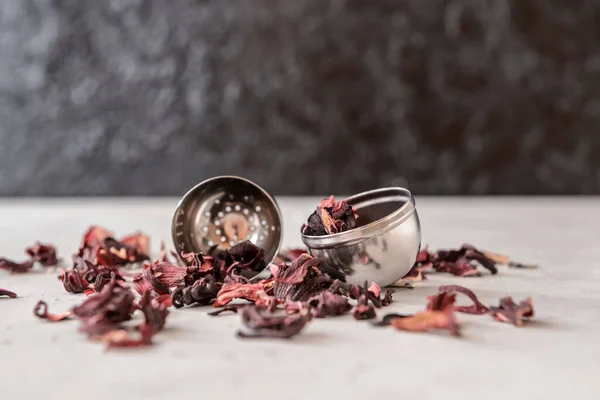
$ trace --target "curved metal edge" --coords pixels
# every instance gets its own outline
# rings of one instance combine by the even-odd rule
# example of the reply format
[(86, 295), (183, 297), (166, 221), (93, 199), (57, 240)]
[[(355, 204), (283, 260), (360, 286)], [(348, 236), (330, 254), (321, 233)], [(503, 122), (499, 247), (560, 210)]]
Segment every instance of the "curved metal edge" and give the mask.
[(364, 196), (376, 194), (381, 194), (388, 191), (395, 190), (399, 192), (398, 194), (407, 197), (408, 201), (395, 211), (380, 219), (363, 226), (347, 231), (330, 235), (316, 236), (312, 236), (301, 234), (303, 243), (308, 247), (317, 249), (322, 248), (327, 248), (339, 245), (345, 245), (358, 243), (364, 240), (388, 231), (405, 222), (416, 210), (416, 201), (408, 189), (400, 187), (387, 187), (359, 193), (349, 197), (345, 200), (350, 204)]
[[(196, 190), (207, 183), (222, 179), (231, 179), (243, 181), (255, 187), (265, 194), (266, 197), (274, 204), (279, 220), (279, 236), (278, 245), (272, 259), (268, 261), (264, 260), (266, 265), (265, 270), (268, 270), (269, 266), (275, 259), (280, 252), (283, 241), (283, 220), (280, 208), (278, 202), (269, 193), (256, 183), (245, 178), (233, 175), (223, 175), (221, 176), (213, 177), (200, 182), (187, 191), (178, 202), (172, 217), (171, 226), (172, 239), (174, 247), (175, 247), (177, 256), (182, 263), (188, 264), (186, 260), (181, 257), (181, 253), (178, 246), (179, 242), (176, 237), (176, 226), (178, 214), (184, 201)], [(264, 271), (263, 269), (257, 276), (262, 274)]]

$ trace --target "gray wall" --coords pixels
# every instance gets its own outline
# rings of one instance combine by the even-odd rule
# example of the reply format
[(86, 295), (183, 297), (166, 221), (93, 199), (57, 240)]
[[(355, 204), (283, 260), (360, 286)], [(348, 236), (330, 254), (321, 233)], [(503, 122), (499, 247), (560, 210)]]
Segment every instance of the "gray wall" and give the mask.
[(200, 180), (219, 174), (238, 174), (255, 180), (276, 194), (349, 193), (382, 185), (402, 184), (421, 194), (494, 193), (600, 193), (600, 6), (599, 1), (556, 0), (457, 0), (451, 1), (395, 0), (211, 0), (0, 0), (0, 195), (9, 195), (180, 194)]

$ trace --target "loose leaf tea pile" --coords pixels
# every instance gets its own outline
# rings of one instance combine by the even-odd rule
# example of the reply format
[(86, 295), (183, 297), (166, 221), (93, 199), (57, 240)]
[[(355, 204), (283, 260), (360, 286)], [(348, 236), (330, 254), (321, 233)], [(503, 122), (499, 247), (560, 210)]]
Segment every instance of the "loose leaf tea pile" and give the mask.
[[(300, 333), (314, 318), (329, 318), (350, 314), (357, 320), (374, 320), (373, 326), (389, 326), (402, 331), (422, 332), (432, 330), (445, 330), (460, 337), (460, 323), (455, 314), (491, 315), (495, 320), (522, 326), (524, 321), (535, 316), (531, 298), (516, 304), (510, 297), (502, 298), (498, 307), (487, 307), (467, 288), (456, 285), (440, 286), (437, 294), (429, 296), (424, 310), (413, 314), (388, 313), (377, 321), (378, 310), (392, 304), (394, 290), (384, 290), (371, 281), (358, 286), (343, 282), (338, 269), (323, 260), (310, 256), (303, 248), (284, 251), (277, 258), (277, 263), (269, 265), (272, 277), (258, 281), (248, 279), (265, 268), (264, 250), (247, 241), (225, 249), (215, 246), (205, 253), (169, 253), (162, 242), (159, 258), (149, 263), (149, 237), (140, 232), (117, 239), (111, 231), (99, 226), (92, 226), (84, 234), (80, 248), (72, 257), (72, 265), (59, 276), (65, 291), (83, 296), (80, 304), (61, 313), (50, 313), (45, 301), (38, 301), (33, 312), (39, 318), (53, 322), (78, 320), (79, 330), (91, 340), (105, 343), (108, 348), (152, 345), (154, 336), (164, 328), (171, 307), (178, 308), (195, 305), (218, 308), (209, 315), (216, 316), (226, 313), (239, 313), (244, 329), (237, 332), (239, 338), (290, 338)], [(415, 265), (403, 280), (416, 282), (425, 279), (428, 273), (443, 272), (463, 277), (482, 276), (479, 266), (496, 275), (499, 264), (510, 264), (508, 258), (479, 250), (465, 243), (460, 249), (431, 252), (426, 248), (419, 253)], [(303, 227), (303, 232), (308, 235), (323, 235), (342, 232), (356, 227), (357, 216), (355, 210), (344, 201), (337, 201), (332, 197), (322, 202)], [(0, 257), (0, 268), (13, 273), (29, 272), (35, 263), (47, 267), (59, 264), (53, 245), (37, 243), (25, 251), (30, 259), (20, 263)], [(455, 305), (457, 296), (464, 296), (470, 300), (470, 306)], [(127, 266), (143, 264), (141, 272), (133, 273)], [(14, 293), (0, 288), (0, 296), (17, 297)], [(530, 267), (524, 264), (512, 263), (520, 268)]]

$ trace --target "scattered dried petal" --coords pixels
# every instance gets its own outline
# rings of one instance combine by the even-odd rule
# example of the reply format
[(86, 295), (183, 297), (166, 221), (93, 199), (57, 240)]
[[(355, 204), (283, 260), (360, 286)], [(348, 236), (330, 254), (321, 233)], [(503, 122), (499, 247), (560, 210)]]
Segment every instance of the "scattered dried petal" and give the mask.
[[(352, 305), (349, 303), (347, 298), (333, 293), (327, 290), (322, 292), (308, 301), (308, 305), (312, 308), (313, 316), (318, 318), (322, 318), (330, 316), (337, 316), (345, 314), (352, 309)], [(288, 310), (286, 304), (286, 312)]]
[(310, 319), (310, 315), (306, 312), (302, 314), (280, 316), (269, 314), (261, 308), (253, 306), (242, 308), (242, 321), (246, 327), (251, 331), (247, 332), (238, 331), (238, 337), (247, 338), (289, 338), (298, 334)]
[(56, 254), (56, 250), (54, 246), (45, 244), (41, 244), (40, 242), (36, 242), (33, 247), (26, 248), (25, 252), (34, 260), (46, 267), (58, 265), (58, 260)]
[(235, 263), (243, 269), (247, 270), (256, 271), (256, 272), (261, 271), (265, 268), (264, 250), (258, 247), (248, 240), (239, 243), (231, 247), (228, 252)]
[(447, 329), (455, 336), (460, 336), (459, 325), (453, 314), (451, 307), (447, 307), (444, 311), (423, 311), (409, 317), (400, 318), (396, 318), (391, 321), (391, 323), (396, 329), (417, 332), (427, 331), (431, 329)]
[(262, 282), (254, 284), (224, 283), (217, 295), (217, 299), (213, 305), (213, 307), (221, 307), (229, 303), (235, 299), (245, 299), (255, 303), (258, 307), (268, 308), (276, 299), (270, 296), (266, 293)]
[(145, 325), (151, 328), (153, 332), (159, 332), (164, 326), (169, 312), (167, 308), (170, 303), (169, 303), (162, 299), (169, 299), (168, 295), (160, 300), (153, 301), (157, 298), (152, 297), (151, 291), (147, 291), (142, 296), (139, 303), (139, 306), (145, 317)]
[(85, 290), (90, 288), (89, 284), (86, 279), (82, 277), (77, 269), (72, 270), (63, 272), (61, 279), (63, 283), (65, 290), (70, 293), (83, 293)]
[(113, 237), (114, 235), (112, 232), (100, 226), (96, 225), (91, 225), (88, 229), (84, 234), (83, 238), (82, 247), (94, 248), (101, 245), (104, 240), (109, 237)]
[(11, 273), (24, 273), (28, 272), (33, 266), (35, 260), (31, 260), (20, 263), (18, 263), (12, 260), (4, 258), (0, 258), (0, 269), (3, 269)]
[(118, 323), (126, 321), (130, 319), (134, 304), (134, 295), (128, 287), (116, 281), (105, 285), (101, 292), (91, 295), (80, 305), (73, 309), (73, 313), (79, 318), (83, 320), (98, 317), (112, 323)]
[(453, 311), (460, 312), (472, 314), (485, 314), (490, 310), (480, 302), (474, 292), (467, 288), (457, 285), (447, 285), (445, 286), (440, 286), (438, 289), (439, 292), (455, 292), (463, 294), (470, 298), (473, 302), (472, 306), (454, 306)]
[(66, 312), (61, 314), (53, 314), (48, 312), (48, 306), (46, 302), (40, 300), (34, 308), (34, 314), (38, 317), (42, 319), (47, 319), (52, 322), (56, 322), (65, 320), (69, 318), (73, 314), (72, 309)]
[(134, 249), (138, 254), (142, 254), (146, 255), (149, 254), (150, 240), (149, 236), (140, 232), (136, 232), (136, 233), (126, 236), (120, 240), (120, 242)]
[(212, 300), (216, 298), (221, 288), (221, 284), (217, 282), (211, 274), (194, 282), (192, 286), (183, 287), (183, 286), (176, 288), (173, 292), (171, 296), (172, 303), (175, 308), (180, 308), (186, 305), (190, 305), (196, 303), (202, 305), (206, 305), (210, 304)]
[(490, 312), (495, 319), (502, 322), (508, 322), (513, 324), (516, 326), (523, 326), (523, 318), (529, 319), (534, 317), (535, 314), (531, 297), (519, 303), (515, 303), (511, 297), (505, 297), (501, 299), (498, 307), (490, 307)]
[(96, 339), (106, 343), (107, 349), (116, 348), (133, 348), (143, 346), (147, 346), (152, 344), (152, 337), (154, 336), (155, 332), (152, 327), (146, 324), (142, 324), (136, 328), (141, 336), (136, 339), (130, 337), (125, 329), (112, 330)]
[(7, 296), (11, 298), (16, 298), (17, 296), (17, 294), (13, 292), (6, 289), (4, 289), (0, 288), (0, 296)]
[(324, 264), (323, 260), (314, 258), (307, 254), (303, 254), (290, 265), (282, 264), (279, 267), (274, 286), (274, 293), (277, 298), (282, 300), (299, 301), (307, 301), (312, 297), (329, 288), (333, 282), (331, 278), (323, 273), (321, 269)]
[(410, 317), (413, 315), (408, 315), (393, 313), (389, 313), (391, 314), (387, 314), (379, 321), (373, 322), (372, 325), (375, 326), (389, 326), (391, 325), (393, 320), (399, 318), (405, 318)]
[(376, 318), (376, 313), (374, 308), (372, 304), (358, 304), (355, 308), (353, 315), (355, 319), (360, 320), (364, 320)]

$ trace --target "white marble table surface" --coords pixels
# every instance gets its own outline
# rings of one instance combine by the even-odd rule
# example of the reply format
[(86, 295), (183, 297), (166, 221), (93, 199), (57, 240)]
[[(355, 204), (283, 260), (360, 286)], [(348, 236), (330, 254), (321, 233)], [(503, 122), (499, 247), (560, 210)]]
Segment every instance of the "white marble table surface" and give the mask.
[[(101, 344), (88, 342), (76, 329), (77, 321), (53, 324), (33, 318), (32, 308), (40, 298), (48, 302), (52, 311), (59, 312), (81, 301), (82, 296), (65, 293), (55, 274), (35, 273), (19, 276), (0, 271), (0, 286), (18, 292), (18, 299), (0, 299), (0, 398), (5, 399), (215, 399), (255, 399), (269, 397), (284, 399), (513, 399), (600, 399), (598, 376), (600, 365), (600, 198), (417, 198), (417, 206), (422, 222), (424, 241), (433, 248), (458, 246), (463, 242), (510, 255), (513, 259), (541, 264), (538, 270), (501, 269), (498, 275), (464, 279), (436, 274), (413, 290), (401, 290), (395, 293), (394, 302), (385, 312), (413, 312), (423, 309), (426, 296), (434, 293), (440, 284), (457, 283), (473, 289), (487, 305), (508, 294), (519, 300), (531, 295), (537, 312), (537, 320), (521, 328), (495, 322), (488, 316), (458, 315), (463, 327), (463, 338), (453, 338), (444, 332), (419, 334), (372, 327), (367, 323), (354, 321), (351, 316), (313, 321), (300, 335), (290, 340), (239, 340), (234, 335), (241, 323), (236, 315), (213, 318), (206, 315), (208, 309), (200, 307), (172, 311), (165, 330), (156, 337), (155, 347), (105, 352)], [(68, 259), (80, 242), (82, 232), (91, 224), (103, 224), (121, 235), (139, 229), (153, 236), (152, 251), (157, 252), (160, 238), (170, 242), (170, 218), (177, 199), (4, 199), (0, 200), (0, 256), (23, 259), (23, 249), (37, 240), (57, 244), (59, 255)], [(316, 204), (316, 198), (278, 198), (285, 218), (285, 246), (301, 245), (298, 227)]]

